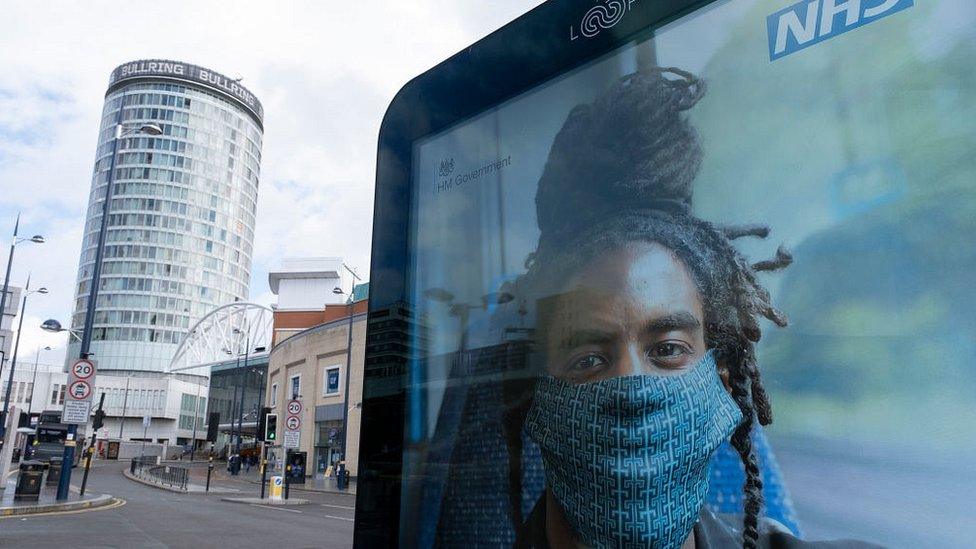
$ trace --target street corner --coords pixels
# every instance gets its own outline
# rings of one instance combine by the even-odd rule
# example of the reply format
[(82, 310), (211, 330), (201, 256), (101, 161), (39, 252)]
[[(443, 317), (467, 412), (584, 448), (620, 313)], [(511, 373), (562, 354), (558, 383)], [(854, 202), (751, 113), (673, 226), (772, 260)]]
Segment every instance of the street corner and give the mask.
[(18, 517), (28, 515), (44, 515), (56, 513), (75, 512), (118, 507), (125, 504), (123, 500), (107, 494), (94, 496), (61, 502), (40, 500), (34, 501), (17, 500), (9, 503), (5, 498), (0, 509), (0, 519)]
[(311, 501), (304, 499), (293, 498), (285, 499), (275, 499), (247, 497), (222, 497), (221, 501), (244, 504), (272, 506), (300, 506), (309, 504)]

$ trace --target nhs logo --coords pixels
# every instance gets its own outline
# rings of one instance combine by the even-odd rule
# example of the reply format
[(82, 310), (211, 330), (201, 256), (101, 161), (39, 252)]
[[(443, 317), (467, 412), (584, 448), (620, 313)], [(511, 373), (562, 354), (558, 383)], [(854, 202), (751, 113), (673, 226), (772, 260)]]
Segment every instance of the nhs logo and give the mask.
[(767, 17), (767, 26), (770, 60), (773, 61), (913, 6), (915, 0), (803, 0)]

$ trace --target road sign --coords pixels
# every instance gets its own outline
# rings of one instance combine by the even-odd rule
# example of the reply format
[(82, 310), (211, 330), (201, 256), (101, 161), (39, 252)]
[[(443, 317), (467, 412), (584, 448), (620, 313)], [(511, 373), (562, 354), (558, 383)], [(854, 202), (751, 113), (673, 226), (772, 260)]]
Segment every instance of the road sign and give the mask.
[(72, 383), (69, 388), (69, 392), (75, 400), (86, 400), (91, 394), (92, 389), (90, 384), (87, 381), (79, 380)]
[(65, 398), (64, 408), (62, 416), (62, 422), (68, 424), (76, 424), (80, 425), (88, 423), (91, 409), (91, 401), (78, 401)]
[(270, 482), (270, 488), (269, 493), (270, 499), (275, 500), (281, 500), (282, 498), (283, 478), (280, 476), (272, 476)]
[(88, 359), (77, 359), (71, 366), (68, 373), (68, 387), (66, 391), (64, 407), (62, 418), (62, 423), (83, 425), (88, 423), (90, 417), (97, 367), (96, 362)]
[(302, 412), (303, 408), (301, 401), (297, 400), (291, 400), (287, 406), (287, 411), (288, 415), (296, 416)]
[(295, 449), (299, 448), (300, 444), (300, 430), (287, 430), (284, 432), (283, 443), (283, 447), (287, 449)]
[(72, 374), (79, 379), (87, 379), (93, 376), (95, 372), (95, 366), (90, 360), (77, 360), (72, 367)]
[(301, 426), (301, 421), (300, 417), (292, 415), (287, 417), (286, 422), (286, 428), (289, 430), (299, 430)]

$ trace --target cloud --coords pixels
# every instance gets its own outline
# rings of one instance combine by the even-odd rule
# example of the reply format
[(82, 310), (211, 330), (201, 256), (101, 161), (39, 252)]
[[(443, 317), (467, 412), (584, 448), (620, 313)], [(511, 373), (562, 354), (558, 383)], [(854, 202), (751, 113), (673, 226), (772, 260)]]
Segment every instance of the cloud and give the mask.
[(23, 211), (23, 233), (44, 233), (49, 244), (18, 246), (12, 279), (22, 284), (30, 270), (52, 293), (31, 298), (21, 351), (30, 355), (42, 345), (63, 346), (64, 335), (43, 334), (35, 325), (38, 319), (57, 318), (67, 325), (73, 308), (78, 261), (103, 98), (110, 70), (124, 61), (142, 58), (172, 58), (207, 66), (234, 77), (241, 76), (266, 106), (266, 129), (251, 287), (252, 299), (268, 299), (267, 272), (286, 256), (343, 256), (363, 274), (368, 274), (376, 137), (386, 107), (398, 89), (410, 79), (541, 2), (537, 0), (500, 0), (490, 3), (441, 0), (277, 3), (252, 1), (235, 3), (177, 0), (164, 3), (120, 4), (104, 1), (77, 3), (30, 2), (6, 4), (0, 29), (0, 131), (0, 246), (7, 247), (16, 211)]

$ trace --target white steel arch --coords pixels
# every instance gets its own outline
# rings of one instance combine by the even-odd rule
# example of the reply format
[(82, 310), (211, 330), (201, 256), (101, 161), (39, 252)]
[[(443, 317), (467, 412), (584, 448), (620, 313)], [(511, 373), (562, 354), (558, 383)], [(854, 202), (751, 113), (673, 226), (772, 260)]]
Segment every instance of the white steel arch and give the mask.
[(259, 304), (244, 302), (238, 302), (218, 307), (206, 315), (190, 328), (181, 342), (170, 364), (170, 372), (183, 372), (200, 369), (200, 372), (190, 372), (209, 376), (209, 369), (203, 371), (205, 367), (236, 357), (236, 352), (243, 356), (249, 340), (250, 351), (253, 355), (255, 347), (263, 347), (270, 351), (273, 322), (273, 311), (269, 308)]

